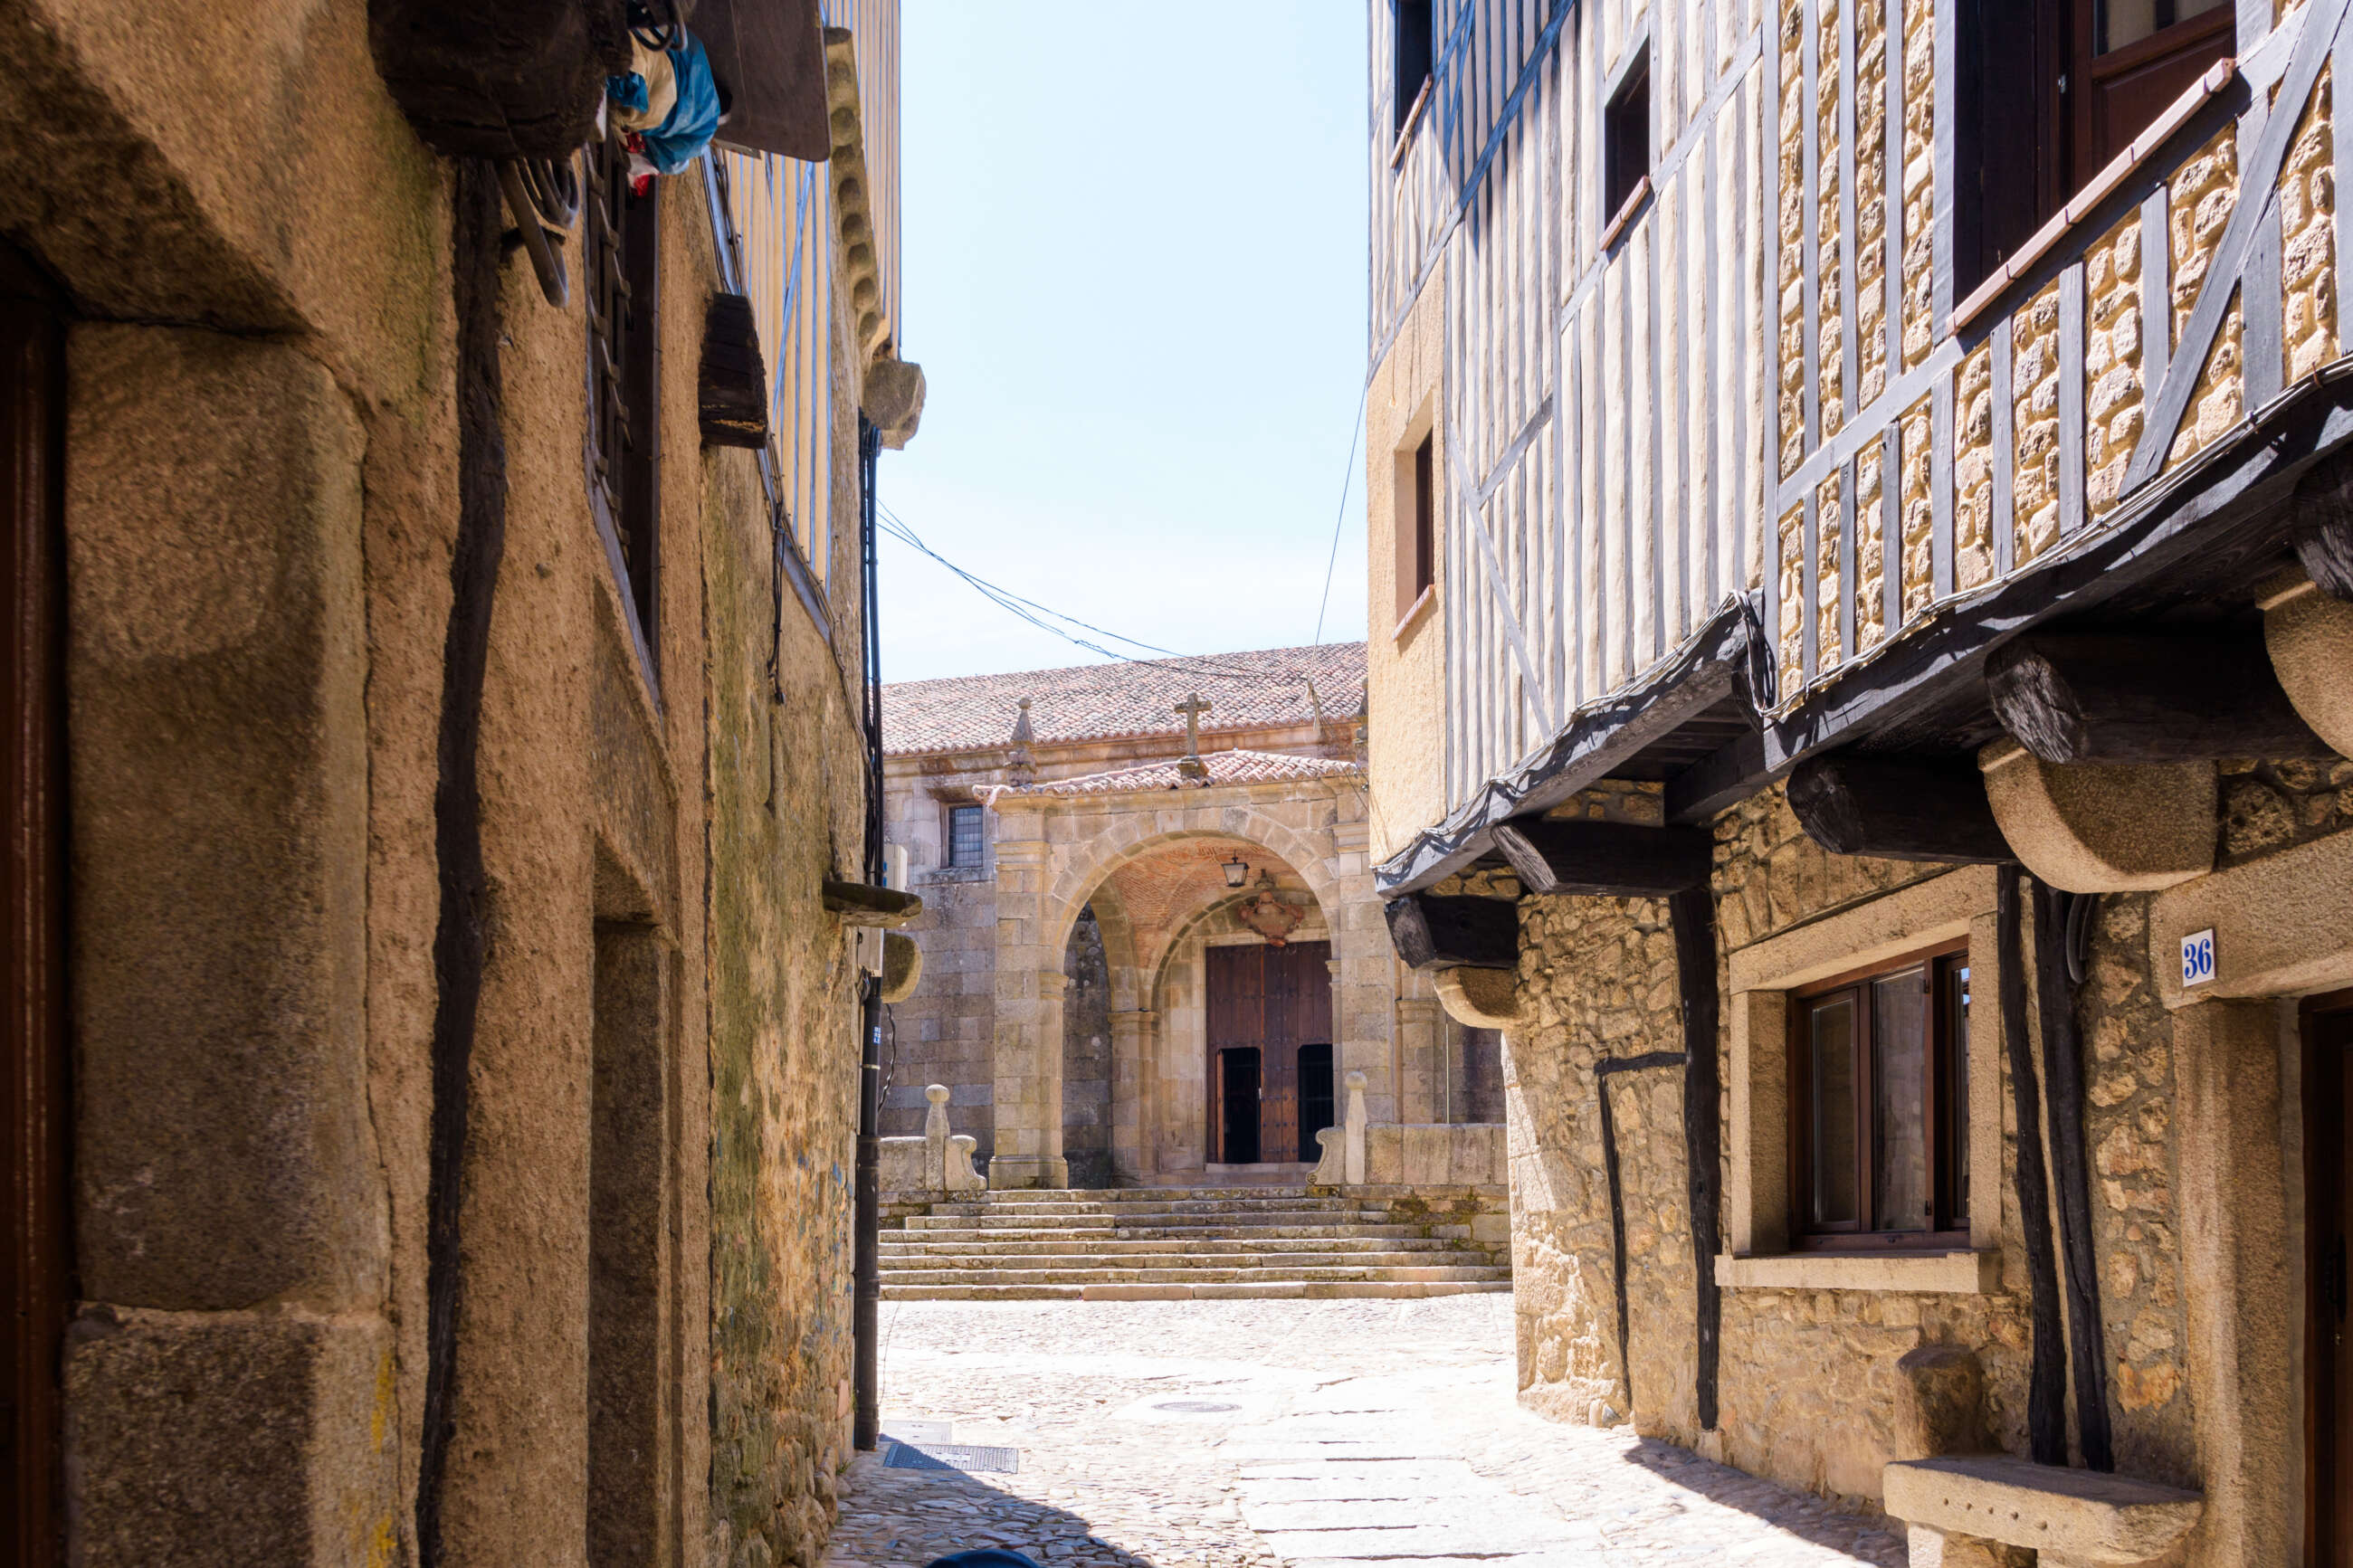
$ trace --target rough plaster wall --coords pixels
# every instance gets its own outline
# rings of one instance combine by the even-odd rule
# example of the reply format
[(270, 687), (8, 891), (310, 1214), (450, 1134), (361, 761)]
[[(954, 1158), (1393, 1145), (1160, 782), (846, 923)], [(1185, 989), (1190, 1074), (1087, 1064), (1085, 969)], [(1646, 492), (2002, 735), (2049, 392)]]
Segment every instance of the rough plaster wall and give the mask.
[(1102, 932), (1092, 909), (1082, 910), (1067, 941), (1063, 972), (1068, 981), (1063, 1002), (1063, 1148), (1072, 1187), (1092, 1188), (1112, 1186), (1112, 1131), (1113, 1097), (1109, 971)]
[[(1396, 636), (1398, 520), (1411, 527), (1409, 486), (1412, 468), (1409, 432), (1439, 386), (1443, 354), (1445, 271), (1442, 262), (1432, 273), (1375, 377), (1366, 413), (1366, 512), (1369, 596), (1366, 647), (1368, 729), (1366, 767), (1370, 800), (1372, 859), (1381, 861), (1443, 816), (1446, 807), (1444, 673), (1446, 552), (1441, 536), (1435, 569), (1440, 603), (1428, 607), (1403, 637)], [(1442, 420), (1433, 425), (1433, 479), (1443, 496), (1451, 461)], [(1446, 508), (1440, 507), (1438, 527), (1445, 527)]]
[[(2172, 294), (2171, 338), (2177, 343), (2194, 307), (2210, 261), (2229, 220), (2238, 180), (2236, 131), (2227, 126), (2177, 172), (2170, 187), (2169, 268)], [(2188, 459), (2235, 424), (2242, 413), (2241, 352), (2241, 304), (2234, 295), (2166, 458), (2168, 469)]]
[(2012, 379), (2014, 463), (2012, 482), (2013, 561), (2021, 565), (2057, 543), (2059, 533), (2059, 420), (2058, 286), (2055, 281), (2031, 298), (2014, 316)]
[(1857, 409), (1870, 408), (1886, 388), (1887, 374), (1885, 198), (1888, 158), (1885, 82), (1887, 58), (1884, 5), (1856, 0), (1856, 247), (1859, 389), (1856, 399)]
[(1931, 350), (1934, 296), (1934, 224), (1936, 193), (1934, 188), (1935, 0), (1908, 0), (1905, 5), (1903, 166), (1904, 231), (1903, 363), (1907, 370), (1923, 362)]
[(2295, 382), (2338, 354), (2334, 246), (2333, 71), (2325, 67), (2286, 153), (2279, 184), (2283, 254), (2284, 380)]
[(2112, 510), (2119, 500), (2126, 470), (2141, 429), (2147, 387), (2143, 367), (2143, 318), (2139, 216), (2131, 212), (2092, 245), (2085, 255), (2084, 459), (2086, 504), (2094, 517)]
[(1954, 469), (1955, 589), (1965, 591), (1989, 581), (1993, 573), (1993, 467), (1992, 342), (1990, 339), (1962, 359), (1957, 376), (1957, 437)]
[[(762, 658), (714, 657), (702, 674), (713, 731), (707, 784), (712, 803), (710, 1050), (712, 1453), (709, 1471), (713, 1531), (733, 1560), (815, 1564), (828, 1531), (836, 1470), (849, 1458), (841, 1417), (850, 1337), (849, 1218), (855, 1104), (856, 995), (840, 929), (815, 907), (818, 880), (859, 870), (836, 859), (836, 845), (854, 854), (860, 833), (840, 781), (854, 788), (860, 750), (830, 654), (790, 595), (784, 604), (783, 701), (774, 700)], [(774, 636), (768, 534), (749, 462), (737, 453), (711, 453), (702, 466), (712, 495), (704, 564), (713, 638), (718, 648), (760, 648)]]
[[(1780, 137), (1777, 184), (1780, 210), (1777, 218), (1780, 259), (1778, 273), (1778, 427), (1781, 442), (1778, 473), (1785, 479), (1796, 470), (1804, 457), (1805, 326), (1802, 269), (1807, 220), (1803, 198), (1803, 139), (1809, 121), (1803, 103), (1804, 7), (1799, 0), (1781, 0), (1778, 30)], [(1786, 614), (1781, 623), (1785, 628), (1796, 623)]]

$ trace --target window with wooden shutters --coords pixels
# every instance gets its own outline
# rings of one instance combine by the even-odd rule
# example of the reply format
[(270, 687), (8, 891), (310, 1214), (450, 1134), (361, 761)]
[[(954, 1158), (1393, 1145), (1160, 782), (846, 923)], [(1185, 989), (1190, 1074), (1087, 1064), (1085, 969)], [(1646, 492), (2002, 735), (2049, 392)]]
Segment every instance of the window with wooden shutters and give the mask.
[(1969, 970), (1966, 949), (1947, 949), (1810, 988), (1797, 999), (1790, 1043), (1792, 1215), (1801, 1246), (1929, 1247), (1966, 1245), (1968, 1206), (1968, 1028)]
[(584, 251), (588, 340), (586, 449), (590, 497), (649, 676), (658, 671), (659, 541), (659, 180), (639, 196), (629, 190), (628, 153), (615, 141), (592, 146), (586, 156), (587, 187), (584, 202)]

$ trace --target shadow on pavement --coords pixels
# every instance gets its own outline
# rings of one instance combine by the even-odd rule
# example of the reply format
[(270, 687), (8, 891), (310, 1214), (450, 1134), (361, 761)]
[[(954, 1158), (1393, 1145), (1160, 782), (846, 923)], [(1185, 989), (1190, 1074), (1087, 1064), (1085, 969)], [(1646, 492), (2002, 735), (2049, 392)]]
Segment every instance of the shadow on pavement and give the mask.
[(1905, 1539), (1879, 1519), (1844, 1511), (1827, 1500), (1705, 1458), (1681, 1446), (1644, 1437), (1623, 1453), (1623, 1459), (1722, 1505), (1748, 1513), (1813, 1544), (1900, 1568), (1908, 1557)]
[(859, 1454), (840, 1488), (839, 1516), (825, 1560), (835, 1568), (859, 1563), (873, 1568), (915, 1568), (953, 1552), (991, 1547), (1023, 1552), (1047, 1568), (1158, 1568), (1155, 1561), (1093, 1537), (1086, 1521), (1062, 1509), (992, 1486), (988, 1476), (938, 1464), (900, 1468), (884, 1463), (891, 1447), (887, 1441), (879, 1451)]

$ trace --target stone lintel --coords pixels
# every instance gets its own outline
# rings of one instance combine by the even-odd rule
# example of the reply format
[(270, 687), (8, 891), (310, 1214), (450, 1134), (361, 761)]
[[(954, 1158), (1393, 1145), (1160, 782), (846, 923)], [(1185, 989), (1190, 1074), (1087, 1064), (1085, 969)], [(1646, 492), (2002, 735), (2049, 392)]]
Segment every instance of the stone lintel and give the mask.
[[(2169, 1010), (2213, 998), (2244, 998), (2309, 994), (2353, 985), (2353, 834), (2337, 833), (2207, 876), (2160, 894), (2150, 902), (2147, 929), (2159, 999)], [(2179, 940), (2210, 929), (2215, 932), (2213, 977), (2193, 987), (2182, 985)]]
[(1883, 1473), (1883, 1502), (1891, 1516), (1930, 1530), (2035, 1548), (2044, 1562), (2126, 1566), (2159, 1561), (2196, 1525), (2204, 1507), (2201, 1494), (2103, 1472), (2043, 1466), (2010, 1455), (1978, 1455), (1891, 1462)]

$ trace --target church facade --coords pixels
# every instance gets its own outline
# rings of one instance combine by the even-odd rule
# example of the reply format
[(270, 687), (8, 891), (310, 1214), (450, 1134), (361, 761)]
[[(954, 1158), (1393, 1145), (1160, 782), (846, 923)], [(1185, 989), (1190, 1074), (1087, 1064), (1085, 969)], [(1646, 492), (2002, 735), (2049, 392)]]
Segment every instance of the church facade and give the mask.
[(1370, 804), (1361, 763), (1361, 643), (900, 684), (884, 689), (887, 823), (895, 881), (922, 895), (922, 980), (889, 1014), (882, 1131), (905, 1137), (923, 1130), (928, 1085), (946, 1086), (955, 1131), (974, 1135), (991, 1188), (1303, 1183), (1323, 1155), (1316, 1133), (1339, 1120), (1355, 1073), (1370, 1122), (1454, 1130), (1420, 1140), (1418, 1169), (1384, 1175), (1458, 1186), (1500, 1184), (1500, 1072), (1496, 1037), (1447, 1021), (1429, 985), (1391, 954), (1369, 872)]

